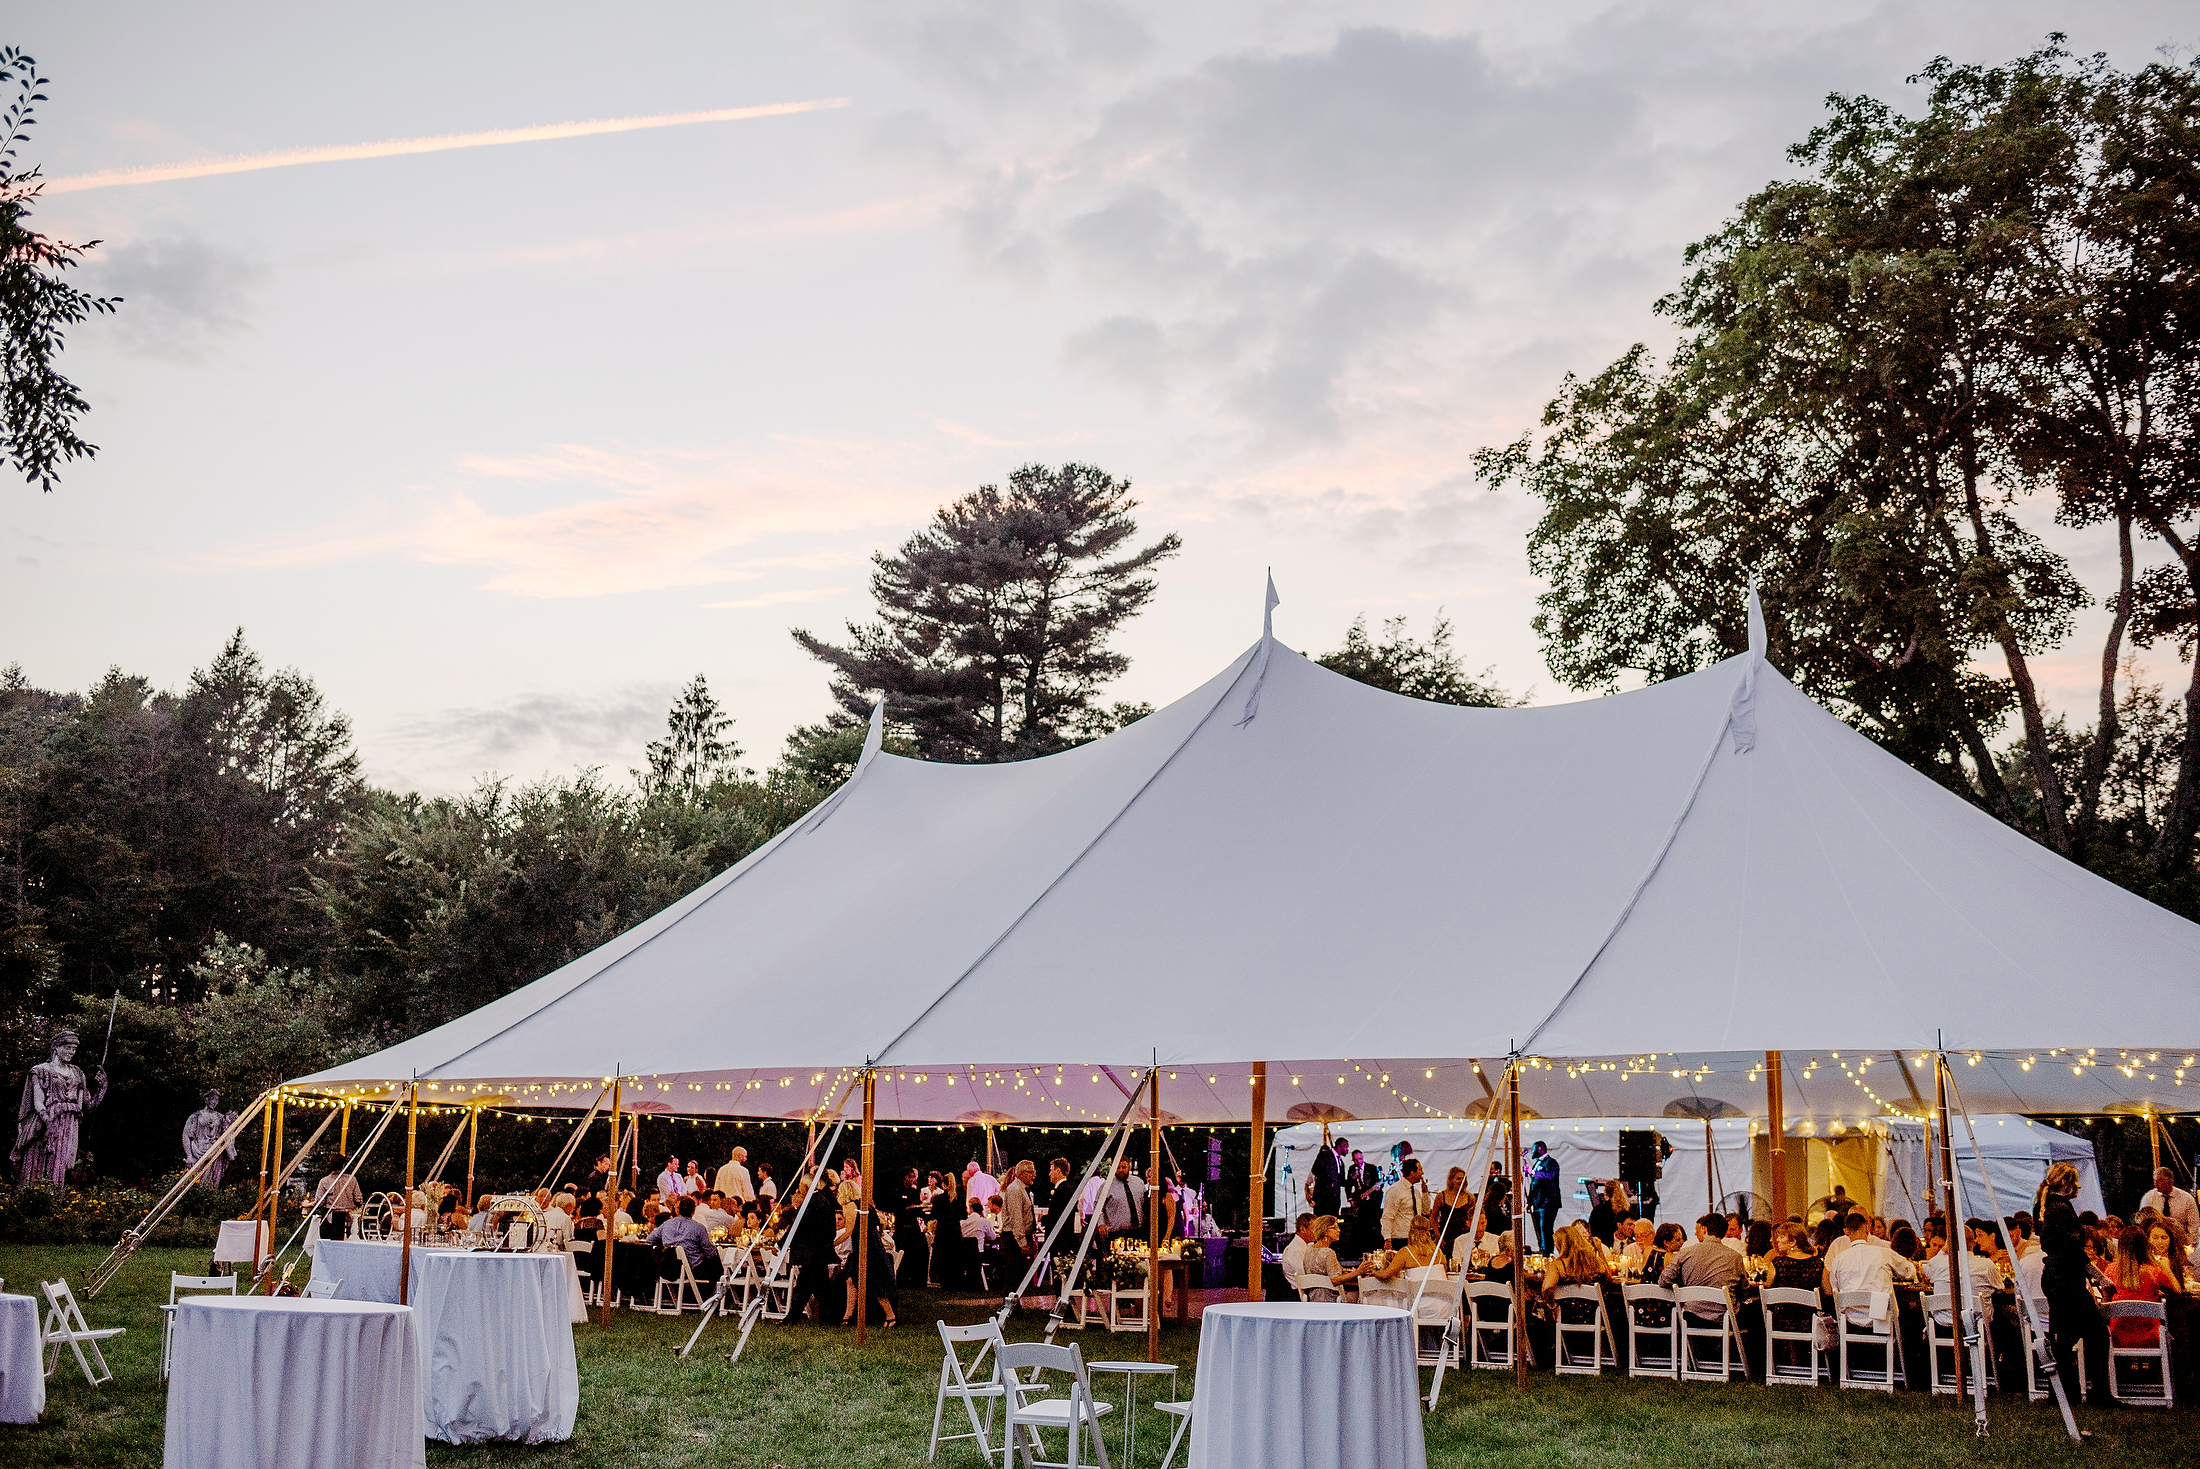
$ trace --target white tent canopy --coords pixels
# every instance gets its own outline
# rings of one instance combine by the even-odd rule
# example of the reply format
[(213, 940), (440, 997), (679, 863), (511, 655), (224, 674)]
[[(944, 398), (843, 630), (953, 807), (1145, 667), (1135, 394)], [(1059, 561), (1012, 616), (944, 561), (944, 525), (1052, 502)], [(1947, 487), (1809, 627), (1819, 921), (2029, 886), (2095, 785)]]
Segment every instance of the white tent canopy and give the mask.
[(299, 1083), (327, 1091), (380, 1092), (418, 1072), (438, 1099), (493, 1089), (538, 1105), (583, 1105), (618, 1068), (667, 1110), (782, 1117), (818, 1108), (867, 1060), (882, 1065), (881, 1117), (942, 1120), (981, 1110), (1048, 1124), (1112, 1119), (1137, 1068), (1159, 1057), (1165, 1110), (1190, 1120), (1244, 1120), (1250, 1060), (1271, 1060), (1271, 1117), (1300, 1100), (1367, 1114), (1456, 1115), (1485, 1099), (1508, 1051), (1550, 1059), (1528, 1076), (1528, 1106), (1549, 1115), (1658, 1112), (1677, 1096), (1708, 1095), (1762, 1111), (1762, 1052), (1786, 1050), (1795, 1115), (1866, 1116), (1918, 1110), (1919, 1057), (1940, 1037), (1979, 1061), (1959, 1070), (1974, 1111), (2183, 1110), (2187, 1045), (2200, 1045), (2200, 928), (2080, 869), (1967, 805), (1812, 703), (1752, 653), (1641, 691), (1552, 707), (1473, 710), (1403, 698), (1333, 674), (1266, 637), (1192, 694), (1108, 738), (1047, 758), (1002, 765), (925, 764), (869, 748), (855, 775), (829, 802), (729, 871), (603, 947), (459, 1020)]

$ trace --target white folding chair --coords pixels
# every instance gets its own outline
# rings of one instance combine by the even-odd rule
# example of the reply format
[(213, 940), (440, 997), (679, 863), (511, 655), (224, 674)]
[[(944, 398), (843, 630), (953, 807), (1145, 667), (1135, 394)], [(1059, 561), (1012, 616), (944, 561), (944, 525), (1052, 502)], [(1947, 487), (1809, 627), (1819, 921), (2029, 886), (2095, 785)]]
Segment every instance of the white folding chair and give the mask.
[(1464, 1278), (1439, 1275), (1423, 1282), (1414, 1279), (1407, 1303), (1415, 1319), (1418, 1361), (1421, 1366), (1461, 1366), (1460, 1333), (1454, 1328), (1462, 1314), (1465, 1283)]
[(1146, 1332), (1150, 1300), (1146, 1286), (1142, 1284), (1131, 1289), (1112, 1289), (1104, 1293), (1106, 1298), (1106, 1324), (1109, 1330), (1119, 1332)]
[[(2166, 1308), (2162, 1302), (2117, 1300), (2108, 1303), (2110, 1346), (2108, 1361), (2109, 1393), (2116, 1402), (2128, 1406), (2173, 1407), (2173, 1388), (2170, 1371)], [(2136, 1319), (2152, 1325), (2154, 1345), (2130, 1348), (2117, 1343), (2114, 1330), (2118, 1321)], [(2126, 1382), (2122, 1373), (2128, 1364), (2151, 1363), (2151, 1383), (2143, 1379), (2136, 1387)]]
[(331, 1300), (339, 1299), (341, 1290), (344, 1283), (343, 1278), (317, 1278), (309, 1281), (304, 1291), (305, 1296), (312, 1299)]
[[(660, 1277), (654, 1282), (652, 1310), (659, 1314), (682, 1314), (690, 1305), (700, 1311), (708, 1308), (699, 1281), (693, 1273), (687, 1251), (681, 1247), (674, 1247), (673, 1253), (678, 1263), (678, 1274), (671, 1278)], [(669, 1311), (664, 1302), (664, 1294), (670, 1287), (673, 1299)]]
[[(1765, 1383), (1817, 1386), (1827, 1371), (1820, 1348), (1817, 1324), (1821, 1299), (1817, 1291), (1766, 1286), (1761, 1292), (1760, 1303), (1766, 1347)], [(1776, 1328), (1775, 1308), (1804, 1309), (1807, 1313), (1802, 1331), (1783, 1331)], [(1782, 1361), (1782, 1346), (1802, 1349), (1793, 1358)]]
[(567, 1238), (563, 1246), (567, 1253), (575, 1258), (573, 1262), (581, 1283), (584, 1305), (600, 1305), (599, 1283), (594, 1275), (580, 1269), (582, 1262), (578, 1257), (589, 1256), (589, 1270), (593, 1271), (596, 1254), (594, 1240)]
[(171, 1272), (170, 1298), (166, 1305), (159, 1307), (162, 1315), (162, 1340), (159, 1373), (160, 1380), (166, 1381), (170, 1375), (175, 1317), (179, 1294), (223, 1294), (235, 1296), (238, 1276), (232, 1275), (207, 1276), (187, 1275)]
[[(1724, 1288), (1679, 1286), (1673, 1289), (1681, 1335), (1680, 1378), (1685, 1381), (1728, 1382), (1736, 1369), (1746, 1371), (1746, 1358), (1740, 1346), (1732, 1299)], [(1688, 1309), (1691, 1305), (1717, 1307), (1717, 1318), (1708, 1318)], [(1710, 1364), (1709, 1344), (1717, 1343), (1716, 1366)]]
[[(2028, 1349), (2025, 1353), (2027, 1390), (2028, 1400), (2036, 1402), (2048, 1401), (2052, 1394), (2034, 1351)], [(2065, 1384), (2065, 1392), (2074, 1402), (2083, 1400), (2088, 1395), (2088, 1380), (2085, 1353), (2082, 1348), (2072, 1354), (2078, 1379), (2075, 1384)], [(2051, 1325), (2048, 1303), (2044, 1297), (2032, 1297), (2032, 1316), (2039, 1344), (2044, 1347), (2049, 1342)]]
[(1516, 1343), (1516, 1322), (1514, 1316), (1512, 1286), (1503, 1283), (1483, 1281), (1466, 1284), (1462, 1294), (1467, 1314), (1465, 1323), (1469, 1330), (1469, 1367), (1510, 1370), (1513, 1366)]
[[(1318, 1274), (1287, 1275), (1287, 1281), (1303, 1303), (1327, 1304), (1342, 1302), (1343, 1294), (1328, 1275)], [(1317, 1296), (1315, 1292), (1325, 1293)]]
[(783, 1321), (787, 1319), (795, 1286), (795, 1279), (802, 1266), (791, 1265), (775, 1280), (763, 1287), (764, 1303), (761, 1314), (764, 1319)]
[(1672, 1291), (1656, 1284), (1633, 1284), (1623, 1287), (1629, 1326), (1628, 1376), (1678, 1379), (1681, 1353), (1678, 1310)]
[(57, 1372), (61, 1347), (66, 1344), (74, 1354), (89, 1384), (95, 1388), (113, 1379), (113, 1373), (106, 1362), (100, 1345), (102, 1341), (125, 1334), (125, 1327), (90, 1329), (65, 1279), (42, 1284), (50, 1306), (42, 1334), (49, 1354), (44, 1375), (50, 1378)]
[[(1594, 1284), (1581, 1283), (1561, 1286), (1553, 1291), (1555, 1322), (1555, 1373), (1570, 1375), (1600, 1375), (1606, 1364), (1617, 1365), (1619, 1358), (1608, 1321), (1601, 1288)], [(1568, 1321), (1569, 1314), (1580, 1316), (1579, 1305), (1588, 1304), (1587, 1320)], [(1585, 1342), (1588, 1348), (1586, 1355), (1580, 1350)], [(1568, 1304), (1577, 1307), (1570, 1314)]]
[[(983, 1459), (990, 1465), (994, 1453), (991, 1438), (996, 1402), (1005, 1401), (1007, 1389), (1002, 1378), (997, 1348), (1003, 1343), (991, 1321), (968, 1327), (951, 1327), (942, 1321), (936, 1323), (944, 1347), (928, 1459), (935, 1460), (940, 1443), (973, 1438)], [(944, 1409), (951, 1398), (962, 1403), (971, 1427), (970, 1433), (942, 1433)], [(958, 1346), (981, 1343), (978, 1353), (966, 1363), (959, 1355)], [(980, 1398), (988, 1403), (982, 1424), (974, 1404)]]
[[(1873, 1296), (1871, 1292), (1840, 1292), (1835, 1299), (1839, 1351), (1838, 1382), (1842, 1388), (1859, 1388), (1892, 1393), (1904, 1379), (1898, 1312), (1890, 1298), (1885, 1321), (1869, 1319)], [(1879, 1367), (1859, 1366), (1857, 1352), (1879, 1353)], [(1861, 1323), (1850, 1320), (1852, 1313), (1868, 1317)]]
[(1169, 1469), (1179, 1446), (1187, 1433), (1191, 1422), (1193, 1403), (1188, 1400), (1155, 1402), (1152, 1406), (1161, 1412), (1176, 1417), (1179, 1421), (1165, 1452), (1158, 1469)]
[[(1100, 1419), (1111, 1413), (1111, 1405), (1094, 1399), (1081, 1353), (1076, 1344), (1002, 1343), (994, 1352), (1007, 1393), (1007, 1441), (1004, 1445), (1004, 1468), (1010, 1447), (1019, 1453), (1026, 1469), (1079, 1469), (1081, 1444), (1089, 1436), (1097, 1469), (1110, 1469)], [(1043, 1449), (1042, 1430), (1063, 1429), (1066, 1435), (1066, 1459), (1050, 1462), (1033, 1456)], [(1031, 1397), (1048, 1390), (1042, 1374), (1049, 1372), (1068, 1374), (1067, 1397)]]
[[(1946, 1292), (1936, 1292), (1930, 1296), (1926, 1309), (1930, 1371), (1930, 1391), (1936, 1395), (1956, 1395), (1955, 1356), (1958, 1334), (1952, 1312), (1952, 1300)], [(1966, 1392), (1970, 1382), (1983, 1372), (1989, 1388), (1997, 1387), (1995, 1365), (1986, 1350), (1986, 1333), (1982, 1328), (1978, 1341), (1972, 1344), (1966, 1369)], [(1947, 1365), (1943, 1371), (1943, 1351)]]

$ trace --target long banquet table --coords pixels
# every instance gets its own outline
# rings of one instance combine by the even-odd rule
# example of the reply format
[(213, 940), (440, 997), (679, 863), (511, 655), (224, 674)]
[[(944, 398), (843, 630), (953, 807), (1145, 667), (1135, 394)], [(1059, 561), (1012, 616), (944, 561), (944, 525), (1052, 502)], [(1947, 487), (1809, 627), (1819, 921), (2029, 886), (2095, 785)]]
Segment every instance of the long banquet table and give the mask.
[(261, 1296), (203, 1296), (180, 1301), (176, 1314), (162, 1462), (170, 1469), (425, 1469), (425, 1442), (417, 1316), (410, 1308), (388, 1304)]
[(1426, 1469), (1415, 1332), (1406, 1311), (1354, 1304), (1248, 1303), (1211, 1305), (1203, 1312), (1188, 1462), (1210, 1469)]
[(46, 1401), (38, 1302), (28, 1295), (0, 1294), (0, 1423), (35, 1423)]
[[(416, 1310), (428, 1436), (455, 1443), (508, 1439), (531, 1443), (561, 1441), (572, 1434), (579, 1398), (570, 1300), (573, 1266), (566, 1254), (513, 1254), (414, 1247), (409, 1301)], [(401, 1245), (386, 1242), (323, 1240), (315, 1254), (314, 1280), (342, 1279), (341, 1300), (396, 1301)]]

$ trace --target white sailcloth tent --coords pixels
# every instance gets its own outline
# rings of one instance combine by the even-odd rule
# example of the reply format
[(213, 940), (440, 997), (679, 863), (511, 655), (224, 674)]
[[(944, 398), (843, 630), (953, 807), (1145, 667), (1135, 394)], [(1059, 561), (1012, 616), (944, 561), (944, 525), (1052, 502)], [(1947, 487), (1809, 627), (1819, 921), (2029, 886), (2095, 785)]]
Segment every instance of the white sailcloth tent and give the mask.
[(1118, 734), (1057, 755), (1005, 765), (936, 765), (883, 753), (874, 734), (852, 779), (814, 813), (687, 897), (586, 956), (454, 1022), (295, 1084), (339, 1096), (385, 1095), (417, 1072), (427, 1101), (502, 1092), (532, 1107), (585, 1106), (617, 1070), (646, 1110), (766, 1117), (807, 1116), (868, 1061), (880, 1066), (880, 1120), (951, 1120), (980, 1111), (1035, 1124), (1090, 1124), (1114, 1117), (1138, 1069), (1159, 1060), (1164, 1111), (1186, 1121), (1245, 1121), (1252, 1060), (1270, 1062), (1269, 1116), (1302, 1102), (1367, 1116), (1458, 1116), (1487, 1102), (1509, 1052), (1533, 1057), (1522, 1100), (1541, 1115), (1653, 1115), (1686, 1096), (1762, 1111), (1764, 1052), (1782, 1049), (1792, 1118), (1918, 1115), (1932, 1095), (1925, 1053), (1944, 1037), (1973, 1112), (2183, 1110), (2200, 1036), (2200, 928), (2074, 866), (1966, 804), (1818, 707), (1764, 662), (1761, 619), (1752, 614), (1754, 652), (1637, 692), (1538, 709), (1463, 709), (1404, 698), (1345, 679), (1264, 637), (1203, 686)]
[[(1994, 1195), (2005, 1215), (2034, 1208), (2037, 1192), (2052, 1163), (2072, 1163), (2080, 1182), (2072, 1207), (2105, 1215), (2109, 1212), (2101, 1190), (2094, 1143), (2031, 1118), (1987, 1115), (1971, 1118), (1977, 1145), (1960, 1117), (1952, 1121), (1956, 1171), (1967, 1217), (1992, 1217), (1986, 1180), (1990, 1170)], [(1890, 1121), (1882, 1128), (1877, 1190), (1880, 1200), (1908, 1203), (1928, 1197), (1927, 1179), (1939, 1166), (1937, 1160), (1928, 1165), (1925, 1128), (1907, 1119)]]

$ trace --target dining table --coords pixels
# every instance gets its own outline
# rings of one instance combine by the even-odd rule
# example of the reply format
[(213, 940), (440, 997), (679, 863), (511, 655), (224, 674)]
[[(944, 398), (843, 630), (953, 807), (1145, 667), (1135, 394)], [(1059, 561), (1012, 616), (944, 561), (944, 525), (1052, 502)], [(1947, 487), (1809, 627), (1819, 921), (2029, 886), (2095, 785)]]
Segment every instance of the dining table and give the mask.
[(1407, 1311), (1386, 1307), (1338, 1303), (1246, 1302), (1210, 1305), (1203, 1311), (1187, 1462), (1209, 1469), (1425, 1469), (1426, 1458), (1414, 1324)]
[(0, 1423), (35, 1423), (45, 1407), (46, 1391), (38, 1300), (28, 1295), (0, 1293)]

